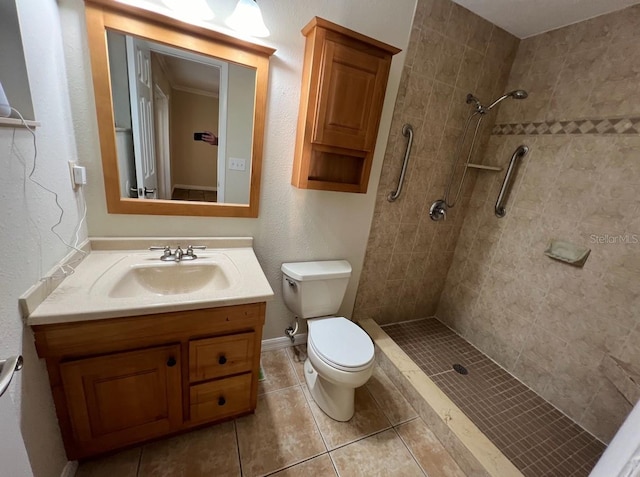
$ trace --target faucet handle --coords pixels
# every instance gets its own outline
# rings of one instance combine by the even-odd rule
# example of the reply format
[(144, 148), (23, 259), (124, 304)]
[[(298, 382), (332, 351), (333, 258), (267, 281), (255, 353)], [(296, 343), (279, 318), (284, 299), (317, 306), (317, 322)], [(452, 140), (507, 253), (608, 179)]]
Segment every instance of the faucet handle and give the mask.
[(154, 251), (162, 250), (163, 254), (160, 258), (165, 261), (166, 261), (170, 260), (174, 258), (169, 245), (164, 245), (166, 246), (153, 246), (149, 247), (149, 250)]
[(190, 245), (187, 248), (186, 252), (186, 256), (190, 258), (191, 259), (196, 259), (197, 257), (194, 253), (194, 249), (201, 250), (207, 249), (206, 248), (206, 246), (198, 245), (194, 246)]
[(166, 246), (153, 246), (149, 247), (149, 250), (151, 251), (155, 251), (162, 250), (166, 256), (171, 254), (170, 246), (168, 245), (164, 245)]

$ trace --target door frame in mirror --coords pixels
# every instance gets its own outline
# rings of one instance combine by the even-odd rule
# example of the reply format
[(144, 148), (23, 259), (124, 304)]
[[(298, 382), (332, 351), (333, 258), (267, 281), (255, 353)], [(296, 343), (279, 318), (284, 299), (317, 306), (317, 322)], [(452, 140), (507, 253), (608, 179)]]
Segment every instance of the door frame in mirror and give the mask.
[[(252, 218), (258, 217), (261, 174), (268, 84), (269, 57), (274, 53), (274, 49), (229, 36), (223, 33), (190, 24), (153, 12), (110, 0), (85, 0), (85, 11), (101, 151), (107, 209), (109, 213), (120, 214), (239, 217)], [(114, 115), (110, 79), (106, 29), (113, 30), (252, 68), (256, 69), (256, 82), (249, 204), (225, 204), (154, 199), (150, 200), (123, 197), (120, 191)]]

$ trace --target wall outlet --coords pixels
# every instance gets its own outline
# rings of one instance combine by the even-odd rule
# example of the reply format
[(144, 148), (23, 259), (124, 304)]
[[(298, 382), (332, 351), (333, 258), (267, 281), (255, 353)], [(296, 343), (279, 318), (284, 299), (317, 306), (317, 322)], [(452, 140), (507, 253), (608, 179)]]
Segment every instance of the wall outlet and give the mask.
[(228, 165), (229, 170), (245, 171), (246, 169), (246, 161), (245, 159), (235, 158), (229, 158), (229, 167)]
[(68, 164), (70, 175), (72, 189), (76, 190), (78, 186), (75, 182), (74, 175), (74, 167), (76, 166), (76, 162), (74, 161), (68, 161)]
[(79, 186), (87, 184), (86, 173), (86, 167), (77, 165), (75, 161), (68, 161), (69, 168), (72, 188), (76, 190)]

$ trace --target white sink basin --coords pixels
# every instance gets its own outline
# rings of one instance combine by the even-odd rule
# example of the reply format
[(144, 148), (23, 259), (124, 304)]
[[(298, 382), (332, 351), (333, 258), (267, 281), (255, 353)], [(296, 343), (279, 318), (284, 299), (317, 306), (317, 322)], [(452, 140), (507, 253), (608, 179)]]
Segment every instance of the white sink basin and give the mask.
[(146, 297), (158, 297), (180, 295), (191, 296), (206, 293), (211, 295), (231, 288), (240, 281), (240, 275), (236, 266), (224, 252), (209, 252), (194, 260), (177, 262), (163, 262), (155, 257), (151, 257), (147, 254), (131, 254), (123, 257), (112, 265), (94, 280), (90, 293), (96, 296), (104, 296), (115, 299), (126, 298), (144, 299)]
[(158, 295), (171, 295), (192, 293), (207, 287), (213, 290), (223, 290), (231, 287), (231, 279), (220, 264), (208, 262), (202, 263), (186, 262), (170, 262), (154, 265), (142, 265), (132, 266), (114, 285), (108, 293), (111, 298), (126, 298), (150, 293)]
[[(255, 255), (250, 238), (165, 238), (94, 239), (91, 243), (92, 251), (60, 285), (32, 310), (28, 310), (30, 298), (21, 299), (21, 306), (28, 312), (28, 324), (36, 325), (174, 312), (261, 302), (267, 301), (273, 297), (273, 292)], [(198, 252), (198, 259), (178, 262), (162, 262), (159, 253), (149, 251), (147, 247), (161, 243), (175, 244), (182, 242), (206, 245), (208, 249)], [(33, 292), (36, 298), (41, 292)]]

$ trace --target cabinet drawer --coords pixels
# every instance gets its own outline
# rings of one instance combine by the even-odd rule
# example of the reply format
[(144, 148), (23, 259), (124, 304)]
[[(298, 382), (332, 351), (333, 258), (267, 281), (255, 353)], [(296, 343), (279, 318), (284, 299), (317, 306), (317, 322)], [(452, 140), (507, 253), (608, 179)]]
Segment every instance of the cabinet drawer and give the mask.
[(218, 380), (202, 384), (194, 385), (190, 387), (190, 413), (192, 421), (200, 421), (211, 420), (246, 411), (247, 412), (251, 410), (250, 400), (252, 379), (252, 373), (246, 374)]
[(255, 345), (255, 332), (249, 332), (240, 334), (190, 341), (189, 346), (189, 377), (191, 383), (248, 371), (252, 369)]

